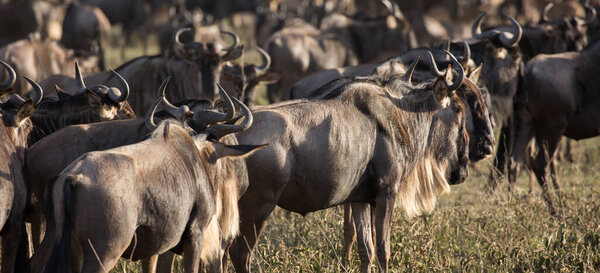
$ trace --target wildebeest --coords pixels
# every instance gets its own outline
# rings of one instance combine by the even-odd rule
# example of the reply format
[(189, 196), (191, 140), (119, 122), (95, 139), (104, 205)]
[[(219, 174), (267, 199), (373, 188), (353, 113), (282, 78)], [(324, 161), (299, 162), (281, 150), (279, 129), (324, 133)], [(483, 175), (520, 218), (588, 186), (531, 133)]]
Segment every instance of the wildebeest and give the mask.
[[(23, 235), (25, 237), (24, 214), (27, 197), (27, 189), (22, 170), (22, 164), (28, 136), (33, 126), (29, 118), (34, 112), (34, 107), (42, 98), (41, 90), (36, 90), (31, 99), (25, 99), (17, 94), (10, 94), (7, 100), (0, 103), (0, 171), (4, 174), (0, 176), (0, 235), (2, 239), (2, 250), (1, 273), (23, 272), (27, 257), (27, 246), (20, 244)], [(16, 74), (7, 63), (0, 61), (1, 65), (8, 71), (8, 79), (0, 84), (0, 94), (11, 88), (16, 79)]]
[(99, 8), (78, 3), (70, 3), (66, 9), (63, 21), (62, 28), (61, 44), (66, 47), (74, 50), (76, 56), (98, 55), (99, 59), (99, 68), (101, 71), (105, 70), (104, 57), (104, 53), (108, 32), (111, 26), (109, 21), (104, 14)]
[[(38, 83), (50, 76), (56, 74), (74, 74), (74, 64), (77, 60), (82, 66), (84, 72), (92, 72), (98, 70), (98, 63), (99, 59), (95, 56), (77, 58), (72, 50), (66, 49), (56, 42), (46, 39), (43, 40), (35, 35), (33, 35), (28, 38), (17, 41), (0, 48), (0, 59), (5, 61), (13, 67), (17, 73), (18, 79), (22, 78), (21, 75), (27, 75)], [(26, 80), (18, 80), (13, 88), (18, 91), (22, 96), (29, 89)]]
[(0, 47), (16, 41), (25, 38), (32, 33), (39, 33), (43, 38), (60, 39), (60, 27), (59, 22), (62, 18), (62, 11), (59, 5), (55, 5), (46, 1), (22, 0), (20, 1), (11, 1), (8, 3), (0, 4), (0, 31)]
[[(221, 46), (219, 30), (215, 28), (211, 28), (196, 38), (199, 42), (194, 41), (186, 43), (179, 42), (179, 36), (190, 29), (181, 29), (174, 36), (175, 43), (174, 48), (174, 54), (168, 57), (161, 55), (138, 57), (123, 64), (115, 69), (129, 84), (131, 91), (128, 101), (134, 111), (138, 115), (144, 115), (153, 101), (148, 92), (152, 92), (160, 87), (161, 79), (171, 76), (171, 83), (167, 88), (167, 98), (171, 101), (179, 101), (190, 98), (206, 98), (212, 101), (219, 93), (216, 83), (219, 82), (223, 65), (227, 61), (239, 58), (242, 53), (242, 46), (238, 45), (239, 39), (234, 33), (222, 31), (222, 33), (232, 37), (233, 41), (232, 45), (225, 47)], [(39, 83), (44, 88), (57, 84), (70, 93), (77, 90), (71, 77), (63, 76), (55, 76)], [(90, 84), (105, 84), (116, 85), (118, 78), (112, 73), (107, 71), (86, 76), (85, 81)]]
[(259, 47), (255, 47), (261, 57), (262, 61), (260, 65), (240, 63), (231, 63), (229, 62), (224, 65), (220, 79), (220, 83), (225, 89), (229, 91), (232, 96), (240, 99), (243, 103), (249, 107), (253, 107), (255, 97), (254, 92), (256, 86), (260, 83), (274, 83), (280, 79), (280, 75), (277, 73), (269, 70), (271, 62), (271, 59), (267, 52)]
[[(250, 186), (240, 200), (241, 233), (230, 248), (229, 253), (237, 272), (249, 272), (251, 253), (269, 215), (277, 205), (288, 210), (303, 214), (350, 202), (362, 202), (376, 205), (377, 252), (381, 271), (387, 271), (391, 218), (396, 199), (410, 216), (433, 209), (437, 195), (449, 191), (449, 185), (463, 182), (468, 174), (468, 137), (465, 130), (465, 116), (463, 103), (454, 92), (463, 82), (464, 74), (461, 68), (456, 68), (459, 76), (453, 83), (443, 77), (415, 86), (408, 85), (401, 77), (392, 77), (389, 81), (373, 79), (353, 82), (343, 86), (322, 100), (296, 100), (254, 109), (254, 125), (249, 129), (235, 135), (239, 142), (252, 144), (269, 143), (268, 147), (247, 158)], [(370, 220), (366, 226), (363, 217), (371, 212), (356, 209), (355, 218), (362, 228), (370, 225)], [(366, 230), (360, 229), (359, 234), (366, 234)]]
[(54, 85), (56, 93), (46, 92), (47, 99), (42, 101), (36, 108), (36, 114), (31, 118), (34, 125), (35, 134), (34, 139), (30, 139), (30, 144), (34, 143), (42, 137), (68, 125), (90, 123), (118, 119), (125, 119), (134, 118), (135, 115), (126, 100), (130, 93), (129, 86), (123, 77), (113, 70), (110, 72), (116, 77), (121, 88), (111, 87), (101, 84), (86, 86), (81, 73), (78, 63), (75, 63), (75, 84), (78, 90), (74, 93), (70, 94), (61, 89), (58, 85)]
[[(596, 78), (600, 68), (600, 43), (596, 43), (585, 50), (580, 52), (571, 52), (549, 55), (541, 54), (532, 59), (525, 67), (525, 81), (528, 92), (523, 94), (516, 106), (515, 125), (516, 131), (512, 155), (510, 160), (509, 181), (512, 188), (515, 181), (520, 162), (524, 155), (525, 148), (534, 136), (538, 152), (532, 166), (543, 192), (543, 196), (551, 213), (557, 214), (549, 192), (547, 180), (547, 168), (554, 158), (556, 150), (563, 135), (577, 140), (600, 135), (600, 113), (597, 105), (600, 101), (600, 87)], [(560, 187), (555, 183), (556, 190), (560, 192)]]
[(586, 32), (588, 24), (595, 19), (596, 15), (595, 9), (585, 4), (585, 8), (588, 13), (588, 17), (584, 19), (575, 16), (562, 18), (548, 18), (548, 11), (555, 5), (550, 1), (543, 9), (540, 22), (536, 26), (528, 27), (524, 27), (522, 38), (519, 42), (519, 46), (522, 52), (525, 62), (539, 54), (550, 54), (568, 51), (578, 51), (583, 49), (587, 44)]
[(269, 90), (269, 97), (272, 102), (289, 97), (289, 92), (292, 85), (303, 77), (318, 70), (331, 69), (347, 66), (355, 66), (362, 63), (381, 61), (415, 46), (415, 38), (409, 23), (398, 9), (390, 9), (389, 15), (384, 17), (371, 19), (357, 19), (344, 17), (343, 23), (338, 22), (333, 26), (324, 30), (319, 30), (312, 28), (308, 28), (303, 25), (285, 28), (273, 34), (264, 47), (273, 59), (272, 67), (274, 71), (286, 76), (275, 85), (275, 90)]
[[(146, 258), (173, 248), (183, 252), (185, 273), (197, 273), (201, 260), (206, 261), (218, 254), (223, 241), (237, 235), (239, 222), (237, 204), (238, 196), (244, 192), (248, 184), (247, 173), (243, 159), (265, 145), (228, 145), (223, 143), (236, 144), (235, 138), (228, 135), (248, 128), (252, 122), (252, 113), (244, 106), (244, 123), (235, 125), (217, 124), (208, 128), (206, 133), (190, 136), (190, 131), (179, 124), (169, 121), (162, 122), (145, 141), (109, 150), (87, 153), (63, 170), (52, 187), (52, 202), (56, 227), (55, 246), (44, 272), (102, 272), (113, 266), (121, 255), (135, 259)], [(155, 127), (151, 111), (146, 123)], [(153, 162), (148, 158), (158, 154), (161, 159)], [(211, 140), (212, 135), (219, 137), (222, 142)], [(92, 216), (88, 209), (93, 207), (96, 215)], [(129, 200), (127, 205), (122, 204), (123, 200)], [(160, 100), (153, 105), (154, 110)]]
[[(147, 138), (151, 131), (146, 124), (146, 119), (133, 119), (129, 120), (119, 120), (71, 126), (66, 127), (46, 137), (28, 149), (25, 158), (26, 171), (25, 175), (30, 186), (31, 198), (37, 208), (38, 215), (33, 217), (40, 217), (44, 207), (44, 190), (49, 179), (57, 176), (63, 169), (80, 156), (88, 152), (104, 150), (137, 143)], [(222, 122), (234, 116), (234, 109), (226, 94), (221, 88), (221, 96), (229, 102), (224, 105), (228, 114), (224, 116), (210, 113), (197, 108), (196, 114), (192, 113), (187, 105), (178, 107), (171, 105), (167, 100), (163, 100), (161, 104), (170, 115), (174, 116), (177, 120), (184, 121), (193, 129), (197, 131), (205, 130), (205, 127), (217, 122)], [(40, 247), (32, 258), (32, 272), (41, 272), (51, 249), (52, 237), (45, 239), (49, 236), (53, 236), (53, 225), (47, 225), (46, 235)], [(160, 93), (164, 94), (168, 79), (161, 84)], [(161, 118), (166, 118), (165, 114), (160, 114)], [(32, 229), (37, 228), (32, 222)], [(58, 158), (56, 154), (62, 154)]]

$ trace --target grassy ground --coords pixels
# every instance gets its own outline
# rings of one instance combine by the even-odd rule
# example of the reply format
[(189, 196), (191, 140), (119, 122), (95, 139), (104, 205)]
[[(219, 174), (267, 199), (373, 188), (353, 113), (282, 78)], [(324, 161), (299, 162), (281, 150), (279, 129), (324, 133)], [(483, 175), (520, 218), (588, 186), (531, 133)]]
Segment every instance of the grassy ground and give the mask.
[[(527, 176), (522, 172), (512, 199), (504, 190), (506, 184), (493, 194), (486, 193), (487, 177), (492, 160), (486, 160), (471, 169), (470, 177), (464, 184), (452, 187), (452, 193), (441, 198), (437, 210), (431, 214), (409, 219), (405, 218), (400, 210), (396, 211), (393, 223), (390, 268), (394, 272), (600, 272), (600, 175), (600, 139), (591, 139), (574, 144), (575, 164), (562, 163), (557, 166), (562, 187), (566, 194), (568, 207), (563, 207), (561, 217), (550, 217), (545, 205), (539, 195), (539, 186), (534, 185), (535, 194), (528, 196)], [(341, 257), (342, 213), (338, 207), (303, 216), (287, 214), (278, 208), (270, 218), (254, 255), (253, 271), (276, 272), (339, 272), (341, 268)], [(140, 264), (121, 259), (112, 272), (141, 272)], [(120, 53), (114, 45), (108, 52), (109, 68), (120, 65)], [(349, 272), (359, 272), (359, 263), (355, 247)], [(127, 58), (142, 55), (142, 51), (138, 47), (126, 51)], [(182, 272), (181, 257), (177, 259), (175, 272)], [(150, 46), (150, 53), (157, 53), (157, 46)]]

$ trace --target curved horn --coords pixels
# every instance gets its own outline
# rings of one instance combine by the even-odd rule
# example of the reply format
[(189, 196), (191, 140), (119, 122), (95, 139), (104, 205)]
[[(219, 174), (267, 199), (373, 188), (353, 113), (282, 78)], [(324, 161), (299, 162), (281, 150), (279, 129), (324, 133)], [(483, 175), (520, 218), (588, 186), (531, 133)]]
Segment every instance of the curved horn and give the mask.
[(481, 28), (482, 18), (486, 16), (487, 14), (486, 12), (482, 12), (475, 20), (472, 26), (471, 31), (472, 37), (478, 39), (482, 39), (484, 38), (481, 32)]
[(80, 66), (79, 68), (78, 62), (75, 62), (75, 66), (76, 82), (76, 86), (79, 91), (80, 91), (86, 88), (83, 78), (80, 71)]
[(548, 22), (549, 22), (549, 20), (548, 13), (553, 6), (554, 6), (554, 4), (553, 2), (549, 2), (543, 9), (542, 11), (541, 18), (539, 23)]
[(455, 82), (448, 86), (449, 91), (450, 90), (455, 90), (459, 88), (462, 84), (464, 80), (464, 70), (462, 66), (455, 57), (456, 56), (452, 55), (449, 51), (444, 50), (445, 53), (448, 54), (452, 61), (452, 67), (457, 71), (458, 75), (457, 79)]
[(403, 75), (403, 80), (407, 82), (410, 85), (412, 85), (411, 79), (416, 66), (419, 61), (421, 57), (419, 55), (410, 65), (407, 70), (404, 76)]
[(19, 106), (25, 103), (26, 101), (25, 99), (18, 94), (11, 94), (8, 100), (6, 101), (8, 102), (12, 105), (15, 106)]
[(43, 97), (43, 91), (40, 85), (30, 78), (26, 76), (23, 76), (29, 83), (32, 87), (34, 91), (33, 100), (34, 101), (34, 105), (38, 105), (41, 101)]
[(120, 82), (123, 88), (120, 93), (121, 94), (116, 94), (113, 89), (109, 89), (108, 95), (111, 100), (117, 103), (120, 103), (126, 101), (129, 95), (130, 91), (129, 86), (126, 80), (118, 73), (112, 69), (110, 71), (115, 75), (116, 75)]
[(183, 47), (184, 45), (180, 40), (180, 35), (184, 32), (192, 31), (192, 29), (188, 27), (189, 28), (182, 28), (176, 31), (173, 37), (173, 40), (176, 45), (179, 46)]
[(189, 107), (187, 105), (183, 105), (179, 107), (177, 107), (171, 104), (166, 98), (165, 92), (169, 81), (170, 81), (171, 76), (168, 76), (161, 84), (159, 88), (159, 96), (163, 98), (161, 101), (161, 104), (164, 110), (175, 117), (177, 118), (175, 119), (182, 120), (185, 116), (185, 114), (189, 111)]
[(467, 41), (465, 40), (463, 40), (463, 58), (461, 62), (465, 69), (468, 69), (467, 65), (468, 66), (471, 55), (471, 52), (470, 47)]
[[(586, 16), (585, 23), (588, 24), (595, 20), (597, 13), (595, 7), (592, 6), (587, 3), (584, 6), (584, 7), (586, 11)], [(590, 14), (588, 17), (588, 9)]]
[(1, 60), (0, 59), (0, 63), (3, 67), (4, 66), (8, 73), (8, 79), (5, 81), (0, 83), (0, 90), (3, 90), (8, 89), (12, 87), (16, 81), (16, 74), (14, 70), (10, 65), (5, 62)]
[(258, 74), (264, 74), (269, 68), (271, 64), (271, 60), (270, 56), (266, 51), (261, 48), (257, 46), (256, 49), (260, 54), (262, 58), (263, 62), (261, 65), (256, 67)]
[(149, 110), (146, 114), (145, 119), (145, 126), (151, 131), (152, 131), (157, 128), (157, 126), (154, 121), (154, 114), (160, 102), (164, 100), (165, 96), (163, 95), (153, 103)]
[(393, 15), (394, 13), (394, 8), (392, 4), (389, 0), (383, 0), (381, 1), (384, 6), (385, 6), (387, 11), (388, 11), (388, 15)]
[(427, 55), (429, 63), (429, 66), (431, 73), (438, 77), (443, 77), (444, 75), (444, 73), (439, 71), (436, 64), (435, 60), (431, 52), (432, 51), (427, 51)]
[(232, 45), (231, 45), (223, 50), (228, 51), (229, 51), (235, 48), (239, 42), (239, 37), (235, 34), (231, 32), (221, 30), (221, 33), (224, 34), (228, 35), (232, 37), (233, 41)]
[(504, 16), (508, 18), (511, 22), (514, 28), (514, 32), (503, 32), (500, 36), (499, 38), (502, 43), (505, 47), (513, 47), (517, 45), (521, 38), (522, 34), (522, 29), (518, 22), (515, 19), (508, 15), (504, 14)]
[(248, 107), (241, 102), (236, 98), (232, 99), (239, 105), (243, 112), (245, 118), (243, 122), (239, 124), (229, 125), (231, 124), (217, 124), (213, 125), (206, 130), (207, 134), (212, 136), (217, 140), (221, 138), (226, 135), (234, 133), (240, 132), (247, 129), (252, 125), (253, 121), (253, 117), (251, 112)]

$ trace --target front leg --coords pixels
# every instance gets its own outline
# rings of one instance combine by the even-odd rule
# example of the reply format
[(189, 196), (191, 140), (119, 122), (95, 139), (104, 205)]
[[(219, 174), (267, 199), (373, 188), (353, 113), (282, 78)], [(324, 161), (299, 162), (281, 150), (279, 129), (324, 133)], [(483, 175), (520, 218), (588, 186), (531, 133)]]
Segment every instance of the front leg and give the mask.
[(361, 263), (362, 272), (367, 273), (371, 272), (371, 267), (374, 256), (374, 251), (371, 227), (372, 227), (371, 210), (370, 205), (366, 203), (351, 203), (352, 209), (352, 214), (358, 236), (357, 237), (359, 257), (360, 257)]
[(377, 254), (380, 272), (388, 272), (388, 263), (390, 255), (390, 235), (392, 218), (395, 202), (396, 193), (380, 193), (376, 199), (375, 216), (376, 235)]
[(342, 265), (345, 271), (348, 271), (350, 264), (352, 245), (356, 240), (356, 236), (355, 225), (353, 220), (352, 215), (353, 214), (351, 204), (344, 204), (344, 218), (343, 229), (344, 233), (343, 242)]

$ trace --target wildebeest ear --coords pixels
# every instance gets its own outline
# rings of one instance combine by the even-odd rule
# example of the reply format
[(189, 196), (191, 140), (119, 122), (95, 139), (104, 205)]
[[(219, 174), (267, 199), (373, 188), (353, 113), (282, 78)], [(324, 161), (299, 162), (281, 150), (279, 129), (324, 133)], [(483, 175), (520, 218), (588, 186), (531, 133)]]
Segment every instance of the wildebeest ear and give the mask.
[(33, 99), (29, 99), (19, 107), (17, 111), (16, 118), (17, 124), (21, 122), (23, 120), (33, 115), (34, 111), (34, 104)]
[(433, 91), (438, 101), (442, 102), (442, 101), (449, 96), (448, 84), (445, 78), (443, 77), (437, 77), (436, 81), (434, 83), (433, 87)]
[(447, 70), (445, 72), (445, 79), (450, 82), (452, 82), (453, 78), (452, 72), (452, 68), (451, 64), (449, 64)]
[(219, 143), (212, 143), (215, 149), (216, 159), (220, 159), (228, 157), (235, 158), (243, 158), (247, 157), (251, 155), (255, 152), (259, 150), (263, 149), (269, 144), (255, 145), (227, 145)]
[(86, 93), (88, 98), (88, 102), (91, 104), (95, 103), (103, 101), (102, 100), (102, 99), (99, 95), (88, 89), (86, 89)]
[(240, 45), (230, 50), (224, 55), (222, 56), (222, 60), (225, 61), (229, 61), (237, 59), (242, 55), (244, 45)]
[(479, 80), (481, 73), (482, 68), (482, 64), (479, 65), (479, 66), (472, 71), (471, 72), (468, 77), (473, 83), (477, 84)]
[(278, 82), (282, 76), (277, 72), (270, 71), (263, 74), (258, 77), (258, 81), (267, 84), (272, 84)]

